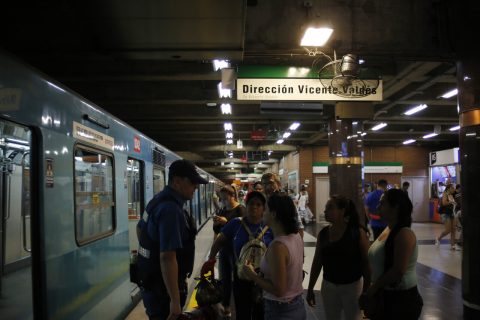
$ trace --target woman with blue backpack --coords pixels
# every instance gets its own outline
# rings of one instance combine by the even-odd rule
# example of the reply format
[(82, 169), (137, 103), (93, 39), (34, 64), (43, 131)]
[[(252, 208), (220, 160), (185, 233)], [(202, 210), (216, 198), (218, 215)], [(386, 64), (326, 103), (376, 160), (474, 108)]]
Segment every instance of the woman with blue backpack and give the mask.
[[(264, 223), (263, 218), (266, 201), (265, 197), (261, 192), (253, 191), (248, 194), (246, 200), (247, 210), (246, 215), (242, 218), (235, 218), (231, 220), (221, 229), (220, 233), (212, 245), (210, 251), (209, 258), (202, 267), (201, 272), (202, 277), (209, 272), (213, 273), (217, 253), (223, 248), (227, 246), (231, 246), (234, 253), (236, 267), (234, 268), (233, 283), (233, 293), (235, 305), (235, 311), (236, 319), (255, 320), (263, 320), (263, 301), (261, 298), (261, 292), (253, 281), (247, 279), (241, 270), (246, 259), (253, 262), (257, 268), (263, 249), (267, 247), (273, 239), (273, 235), (271, 229)], [(223, 318), (228, 319), (231, 315), (225, 314)]]

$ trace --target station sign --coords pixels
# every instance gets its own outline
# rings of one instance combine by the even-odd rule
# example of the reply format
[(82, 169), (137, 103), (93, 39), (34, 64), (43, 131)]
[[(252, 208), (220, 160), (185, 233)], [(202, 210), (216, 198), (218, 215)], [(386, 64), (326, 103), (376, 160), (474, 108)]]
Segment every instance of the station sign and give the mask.
[(337, 86), (331, 85), (325, 86), (317, 79), (237, 79), (237, 100), (256, 100), (261, 101), (265, 100), (272, 101), (382, 101), (382, 80), (378, 80), (379, 84), (373, 88), (365, 85), (351, 86)]
[(365, 73), (362, 77), (351, 77), (340, 75), (327, 75), (321, 77), (310, 68), (293, 67), (283, 66), (243, 66), (239, 68), (236, 88), (237, 100), (276, 101), (382, 101), (383, 97), (383, 82), (380, 77)]

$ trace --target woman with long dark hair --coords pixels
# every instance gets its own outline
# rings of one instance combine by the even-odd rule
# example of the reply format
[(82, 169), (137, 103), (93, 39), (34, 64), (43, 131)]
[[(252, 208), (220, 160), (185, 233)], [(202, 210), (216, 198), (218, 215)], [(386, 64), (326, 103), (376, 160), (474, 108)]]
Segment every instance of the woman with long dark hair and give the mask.
[(366, 291), (370, 282), (370, 270), (367, 255), (369, 243), (365, 230), (359, 224), (359, 215), (353, 201), (343, 196), (335, 195), (330, 198), (325, 207), (325, 219), (332, 224), (322, 229), (318, 234), (315, 254), (311, 268), (307, 296), (307, 303), (313, 307), (316, 303), (313, 289), (323, 266), (323, 277), (321, 293), (327, 320), (341, 319), (342, 310), (346, 319), (361, 319), (361, 314), (358, 302), (361, 293)]
[[(368, 253), (369, 258), (372, 269), (372, 278), (373, 282), (366, 294), (365, 306), (367, 314), (372, 314), (372, 319), (400, 319), (405, 320), (418, 319), (421, 313), (423, 302), (417, 287), (416, 267), (418, 252), (416, 237), (411, 228), (412, 218), (412, 204), (409, 198), (402, 190), (390, 189), (385, 192), (379, 203), (379, 212), (383, 219), (388, 223), (387, 227), (371, 246)], [(381, 296), (383, 300), (383, 306), (381, 314), (374, 314), (369, 306), (376, 305), (375, 301)]]
[(264, 215), (264, 222), (273, 230), (274, 238), (261, 262), (260, 269), (262, 276), (256, 272), (252, 265), (247, 262), (244, 266), (244, 273), (259, 286), (263, 289), (265, 320), (301, 320), (306, 319), (306, 312), (302, 296), (303, 290), (303, 241), (299, 233), (296, 208), (290, 196), (274, 194), (267, 199), (267, 209)]

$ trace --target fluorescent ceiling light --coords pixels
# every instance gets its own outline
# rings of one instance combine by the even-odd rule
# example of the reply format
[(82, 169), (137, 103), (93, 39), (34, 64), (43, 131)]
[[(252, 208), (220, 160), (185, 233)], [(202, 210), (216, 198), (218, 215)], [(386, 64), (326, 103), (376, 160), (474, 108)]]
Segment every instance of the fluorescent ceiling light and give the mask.
[(299, 122), (296, 122), (292, 123), (290, 127), (288, 128), (293, 131), (297, 129), (300, 125), (300, 124)]
[(423, 139), (427, 139), (438, 135), (437, 133), (431, 133), (426, 135), (425, 136), (424, 134)]
[(362, 135), (360, 136), (363, 136), (368, 135), (366, 134), (368, 133), (364, 132), (360, 134)]
[(278, 139), (276, 143), (278, 144), (282, 144), (284, 141), (284, 139), (279, 139), (279, 141)]
[(226, 122), (225, 124), (224, 122), (224, 130), (227, 131), (232, 131), (233, 129), (232, 124), (230, 122)]
[(224, 89), (221, 82), (219, 82), (217, 86), (218, 90), (218, 93), (220, 98), (231, 98), (232, 94), (231, 90), (229, 89)]
[(226, 142), (228, 144), (233, 144), (233, 140), (231, 139), (227, 139)]
[(449, 131), (455, 131), (460, 129), (460, 126), (456, 126), (449, 128)]
[(376, 131), (381, 129), (387, 126), (387, 123), (381, 123), (379, 124), (378, 124), (375, 126), (371, 128), (371, 130)]
[(227, 132), (226, 135), (227, 140), (228, 139), (232, 139), (233, 137), (233, 133), (231, 132)]
[(222, 114), (230, 114), (232, 113), (231, 109), (231, 105), (227, 103), (228, 104), (221, 104), (221, 108)]
[(411, 139), (407, 140), (403, 142), (404, 145), (413, 143), (417, 140)]
[(283, 137), (284, 139), (289, 137), (291, 134), (290, 132), (285, 132), (283, 135)]
[(228, 61), (224, 60), (214, 59), (213, 62), (214, 71), (217, 71), (221, 69), (230, 67), (230, 63)]
[(452, 97), (458, 94), (458, 89), (455, 88), (455, 89), (449, 91), (443, 94), (441, 97), (447, 99)]
[(301, 41), (301, 46), (319, 47), (322, 46), (327, 42), (331, 35), (333, 31), (333, 29), (329, 28), (317, 28), (309, 27), (305, 32), (305, 33)]
[(419, 105), (415, 107), (410, 109), (403, 114), (407, 115), (411, 115), (420, 111), (428, 107), (428, 105), (424, 104), (420, 104), (422, 105)]

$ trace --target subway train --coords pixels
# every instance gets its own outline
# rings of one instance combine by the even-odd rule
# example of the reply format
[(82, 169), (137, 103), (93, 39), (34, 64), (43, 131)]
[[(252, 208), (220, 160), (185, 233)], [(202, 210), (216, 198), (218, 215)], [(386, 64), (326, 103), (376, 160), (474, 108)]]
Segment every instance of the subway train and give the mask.
[[(164, 187), (170, 164), (179, 156), (60, 84), (18, 61), (7, 53), (0, 51), (0, 155), (1, 159), (0, 202), (1, 217), (0, 224), (0, 313), (2, 319), (123, 319), (139, 300), (139, 289), (129, 280), (130, 253), (138, 247), (135, 226), (149, 200)], [(211, 182), (199, 187), (193, 200), (188, 202), (187, 208), (195, 217), (200, 228), (213, 212), (211, 194), (222, 182), (199, 168), (199, 172)]]

